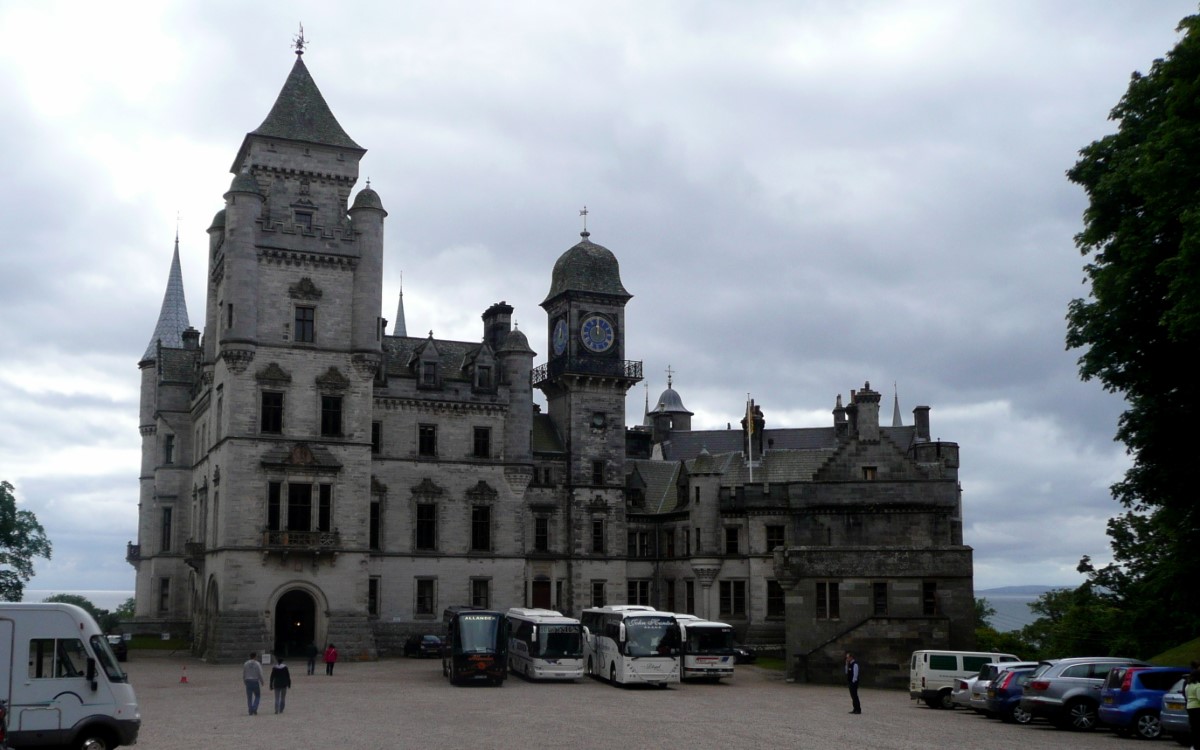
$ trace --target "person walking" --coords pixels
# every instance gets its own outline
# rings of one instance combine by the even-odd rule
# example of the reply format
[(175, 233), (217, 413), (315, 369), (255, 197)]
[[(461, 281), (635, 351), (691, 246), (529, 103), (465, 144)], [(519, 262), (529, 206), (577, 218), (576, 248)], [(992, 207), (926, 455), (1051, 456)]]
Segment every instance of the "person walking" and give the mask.
[(862, 714), (861, 706), (858, 694), (858, 690), (860, 675), (859, 665), (851, 652), (846, 652), (845, 657), (845, 671), (849, 690), (852, 701), (852, 710), (848, 713), (855, 714)]
[(324, 660), (326, 668), (326, 674), (331, 676), (333, 673), (334, 665), (337, 661), (338, 657), (338, 653), (333, 643), (329, 643), (324, 653)]
[(1186, 702), (1186, 707), (1191, 733), (1191, 748), (1195, 750), (1200, 743), (1200, 669), (1194, 669), (1189, 675), (1184, 691)]
[(250, 652), (248, 660), (243, 665), (243, 678), (247, 697), (248, 713), (252, 716), (257, 715), (261, 694), (261, 687), (264, 678), (261, 664), (257, 659), (256, 652)]
[(269, 687), (274, 693), (274, 700), (275, 714), (284, 713), (287, 692), (291, 685), (290, 672), (283, 660), (282, 656), (278, 656), (269, 679)]
[(315, 672), (315, 667), (316, 661), (319, 651), (314, 641), (310, 641), (306, 649), (307, 663), (307, 675), (313, 675)]

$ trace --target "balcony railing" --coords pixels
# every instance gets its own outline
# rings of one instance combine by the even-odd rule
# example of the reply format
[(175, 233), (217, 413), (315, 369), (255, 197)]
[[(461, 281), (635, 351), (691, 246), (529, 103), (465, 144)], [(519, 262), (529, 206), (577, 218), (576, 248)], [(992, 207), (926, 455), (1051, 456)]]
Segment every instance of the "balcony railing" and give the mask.
[(263, 535), (263, 547), (272, 550), (301, 551), (333, 551), (340, 547), (340, 533), (335, 531), (264, 530)]
[(562, 357), (537, 367), (532, 372), (532, 384), (536, 386), (545, 381), (565, 373), (611, 377), (636, 382), (642, 380), (642, 361), (600, 359), (588, 357)]
[(140, 553), (140, 545), (131, 542), (127, 544), (126, 561), (131, 564), (135, 564), (139, 562), (141, 558)]

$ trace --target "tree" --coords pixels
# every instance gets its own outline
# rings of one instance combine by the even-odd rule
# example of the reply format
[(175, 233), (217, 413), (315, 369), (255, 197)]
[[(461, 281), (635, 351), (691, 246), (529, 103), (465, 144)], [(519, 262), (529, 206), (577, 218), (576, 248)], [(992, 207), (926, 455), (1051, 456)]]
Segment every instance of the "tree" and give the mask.
[(97, 607), (94, 603), (82, 595), (61, 593), (49, 596), (42, 601), (49, 603), (56, 602), (76, 605), (88, 612), (97, 623), (101, 630), (106, 633), (114, 631), (119, 626), (119, 617), (108, 610)]
[(1108, 391), (1121, 394), (1127, 402), (1115, 433), (1132, 458), (1132, 466), (1111, 491), (1126, 511), (1107, 523), (1115, 562), (1096, 570), (1085, 557), (1080, 568), (1103, 593), (1126, 609), (1121, 626), (1137, 655), (1152, 654), (1191, 637), (1200, 618), (1200, 598), (1191, 594), (1200, 574), (1200, 505), (1194, 502), (1191, 432), (1200, 414), (1200, 393), (1189, 387), (1181, 367), (1200, 347), (1200, 16), (1190, 16), (1180, 23), (1181, 39), (1166, 57), (1155, 61), (1148, 74), (1133, 73), (1127, 91), (1110, 115), (1118, 131), (1086, 146), (1067, 177), (1085, 189), (1089, 202), (1076, 244), (1087, 260), (1083, 270), (1090, 289), (1088, 299), (1073, 299), (1068, 310), (1067, 346), (1083, 350), (1078, 362), (1083, 380), (1098, 379)]
[(0, 601), (22, 601), (24, 586), (33, 576), (33, 558), (38, 557), (51, 558), (51, 545), (36, 517), (30, 510), (17, 510), (13, 485), (0, 479)]

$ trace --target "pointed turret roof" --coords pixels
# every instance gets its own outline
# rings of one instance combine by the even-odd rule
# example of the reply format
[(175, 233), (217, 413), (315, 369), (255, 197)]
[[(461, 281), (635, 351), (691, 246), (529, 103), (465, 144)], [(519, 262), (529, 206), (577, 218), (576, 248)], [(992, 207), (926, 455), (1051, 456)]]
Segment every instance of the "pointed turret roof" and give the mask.
[(392, 335), (397, 336), (407, 336), (403, 296), (402, 281), (400, 290), (396, 317), (393, 327)]
[(190, 327), (186, 305), (179, 253), (178, 231), (175, 240), (173, 259), (159, 316), (155, 329), (142, 360), (155, 359), (157, 352), (157, 346), (160, 341), (164, 347), (183, 348), (182, 333)]
[(894, 393), (894, 407), (893, 412), (892, 427), (902, 427), (903, 425), (898, 399), (898, 389)]

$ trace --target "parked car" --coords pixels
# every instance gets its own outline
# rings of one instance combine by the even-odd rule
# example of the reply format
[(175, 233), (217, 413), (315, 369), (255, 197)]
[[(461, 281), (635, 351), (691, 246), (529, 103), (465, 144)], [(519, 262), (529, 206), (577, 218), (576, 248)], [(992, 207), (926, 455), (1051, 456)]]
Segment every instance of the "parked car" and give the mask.
[(987, 709), (989, 714), (1007, 722), (1022, 724), (1028, 724), (1032, 719), (1032, 715), (1020, 706), (1020, 700), (1026, 685), (1037, 667), (1021, 667), (1001, 671), (987, 688)]
[(753, 664), (756, 660), (756, 653), (740, 643), (734, 642), (733, 647), (735, 658), (735, 664)]
[(971, 690), (974, 683), (978, 680), (978, 676), (968, 676), (970, 677), (957, 678), (954, 680), (950, 695), (951, 708), (964, 707), (970, 707)]
[(1112, 728), (1117, 734), (1126, 735), (1132, 733), (1143, 739), (1157, 739), (1161, 734), (1160, 714), (1163, 697), (1172, 685), (1189, 672), (1184, 667), (1114, 667), (1109, 673), (1102, 689), (1099, 716), (1101, 723)]
[(970, 685), (969, 707), (978, 712), (987, 715), (993, 715), (987, 704), (988, 698), (987, 691), (994, 678), (1000, 673), (1008, 669), (1024, 667), (1035, 668), (1039, 662), (989, 662), (981, 667), (976, 679)]
[(441, 658), (442, 654), (443, 642), (440, 636), (432, 634), (416, 634), (409, 637), (406, 641), (403, 648), (404, 655), (421, 658), (428, 657)]
[(119, 662), (125, 662), (128, 657), (128, 649), (127, 644), (122, 635), (116, 634), (110, 634), (105, 636), (111, 650)]
[(1163, 695), (1160, 716), (1160, 722), (1163, 733), (1169, 736), (1181, 745), (1187, 747), (1191, 746), (1191, 732), (1186, 707), (1186, 700), (1183, 693), (1186, 683), (1186, 679), (1180, 679)]
[(1113, 667), (1130, 665), (1151, 666), (1148, 662), (1118, 657), (1077, 657), (1042, 661), (1024, 689), (1020, 705), (1035, 718), (1045, 718), (1057, 726), (1078, 731), (1091, 731), (1098, 723), (1098, 711), (1100, 703), (1100, 692), (1108, 673)]

